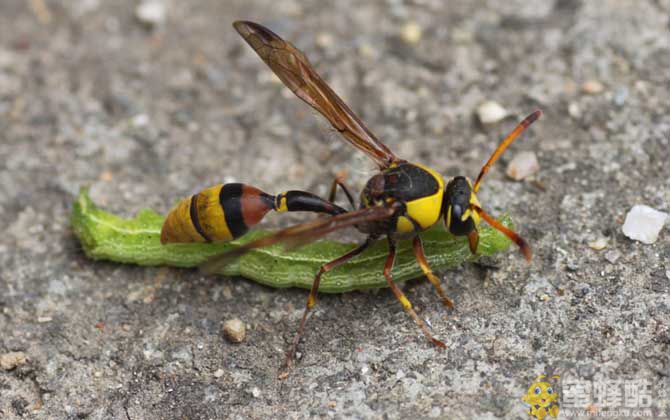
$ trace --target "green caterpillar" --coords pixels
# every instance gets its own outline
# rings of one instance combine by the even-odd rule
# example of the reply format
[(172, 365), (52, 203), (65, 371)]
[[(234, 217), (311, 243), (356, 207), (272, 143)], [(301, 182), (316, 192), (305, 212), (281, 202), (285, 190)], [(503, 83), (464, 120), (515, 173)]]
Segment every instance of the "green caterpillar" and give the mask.
[[(223, 243), (178, 244), (161, 245), (160, 236), (164, 217), (149, 209), (142, 210), (131, 220), (103, 211), (90, 199), (87, 188), (82, 188), (73, 205), (71, 223), (74, 233), (78, 237), (87, 256), (94, 259), (149, 266), (197, 267), (211, 257), (234, 248), (269, 233), (260, 230), (252, 231), (239, 239)], [(265, 285), (277, 288), (296, 287), (310, 289), (315, 275), (321, 265), (345, 253), (356, 245), (323, 240), (286, 253), (280, 244), (250, 251), (223, 268), (218, 274), (229, 276), (241, 276)], [(382, 271), (388, 251), (385, 241), (381, 241), (355, 259), (325, 274), (320, 282), (319, 293), (341, 293), (355, 290), (388, 287)], [(453, 236), (439, 226), (421, 234), (425, 248), (428, 262), (434, 269), (446, 269), (478, 258), (470, 252), (467, 238)], [(398, 248), (397, 259), (392, 273), (395, 281), (400, 282), (424, 276), (413, 255), (410, 241), (403, 241)], [(487, 226), (480, 226), (478, 251), (480, 255), (490, 255), (507, 249), (511, 242), (505, 235)], [(514, 229), (510, 217), (506, 215), (499, 219), (507, 228)]]

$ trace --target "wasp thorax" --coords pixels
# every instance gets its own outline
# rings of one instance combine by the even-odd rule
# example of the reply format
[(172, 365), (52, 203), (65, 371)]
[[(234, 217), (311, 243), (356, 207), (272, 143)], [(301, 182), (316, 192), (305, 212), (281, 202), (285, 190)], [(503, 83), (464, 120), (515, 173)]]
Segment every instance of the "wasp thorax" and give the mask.
[(385, 176), (382, 174), (378, 174), (370, 178), (367, 183), (361, 194), (362, 196), (362, 203), (368, 206), (373, 205), (379, 202), (383, 202), (386, 193), (385, 189), (386, 185)]

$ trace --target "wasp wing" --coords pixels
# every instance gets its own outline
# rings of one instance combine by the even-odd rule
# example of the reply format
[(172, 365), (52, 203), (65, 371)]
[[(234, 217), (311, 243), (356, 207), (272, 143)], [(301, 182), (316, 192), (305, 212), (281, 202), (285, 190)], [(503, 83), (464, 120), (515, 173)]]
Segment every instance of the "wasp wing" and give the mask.
[(251, 250), (276, 244), (281, 243), (288, 249), (293, 249), (319, 239), (332, 232), (357, 225), (387, 219), (393, 215), (396, 209), (391, 207), (372, 207), (329, 217), (319, 218), (308, 222), (292, 226), (265, 237), (255, 240), (230, 251), (212, 257), (199, 267), (204, 273), (213, 273), (219, 270), (232, 261)]
[(354, 113), (317, 73), (304, 54), (294, 46), (263, 26), (256, 23), (245, 21), (238, 21), (233, 24), (237, 31), (281, 80), (290, 89), (301, 99), (311, 106), (324, 116), (339, 133), (352, 145), (365, 153), (376, 162), (381, 169), (387, 168), (390, 164), (400, 160), (382, 142), (378, 140)]

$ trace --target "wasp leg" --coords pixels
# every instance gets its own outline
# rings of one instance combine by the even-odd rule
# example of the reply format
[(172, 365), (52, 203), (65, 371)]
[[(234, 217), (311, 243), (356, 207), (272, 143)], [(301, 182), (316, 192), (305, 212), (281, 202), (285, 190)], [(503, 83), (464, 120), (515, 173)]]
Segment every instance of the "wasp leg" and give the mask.
[(395, 241), (389, 237), (388, 239), (389, 249), (389, 253), (384, 268), (384, 275), (390, 288), (405, 310), (412, 318), (421, 329), (426, 337), (430, 341), (435, 345), (442, 348), (446, 348), (446, 345), (441, 341), (433, 337), (424, 322), (416, 313), (413, 309), (412, 305), (403, 292), (398, 287), (393, 280), (391, 274), (395, 259), (396, 251)]
[(413, 248), (415, 257), (424, 274), (433, 285), (435, 288), (444, 305), (450, 308), (454, 307), (452, 300), (447, 297), (443, 290), (439, 279), (432, 271), (427, 261), (425, 256), (421, 237), (417, 235), (413, 240)]
[(477, 229), (475, 228), (467, 235), (468, 237), (469, 247), (473, 255), (476, 255), (479, 241), (479, 235)]
[(303, 334), (307, 316), (316, 303), (316, 299), (321, 277), (325, 273), (350, 260), (361, 253), (376, 241), (376, 237), (370, 235), (364, 243), (345, 254), (321, 266), (314, 279), (306, 305), (297, 333), (294, 338), (292, 344), (287, 353), (284, 364), (285, 372), (280, 374), (280, 378), (284, 378), (288, 375), (288, 371), (292, 365), (297, 347), (301, 337)]
[(351, 206), (352, 210), (355, 210), (355, 202), (351, 193), (348, 188), (345, 184), (345, 181), (347, 174), (344, 170), (337, 173), (331, 185), (328, 201), (333, 202), (335, 201), (337, 190), (338, 185), (344, 192)]

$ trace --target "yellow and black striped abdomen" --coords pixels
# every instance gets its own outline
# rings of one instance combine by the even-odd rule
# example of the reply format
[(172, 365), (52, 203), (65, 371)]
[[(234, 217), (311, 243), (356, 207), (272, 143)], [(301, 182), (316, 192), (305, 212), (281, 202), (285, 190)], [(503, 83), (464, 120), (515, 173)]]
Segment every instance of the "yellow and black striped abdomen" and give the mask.
[(276, 198), (256, 188), (245, 184), (233, 183), (213, 186), (179, 202), (169, 213), (164, 223), (161, 233), (161, 240), (162, 244), (173, 243), (227, 241), (237, 238), (243, 235), (263, 218), (268, 211), (274, 209)]

